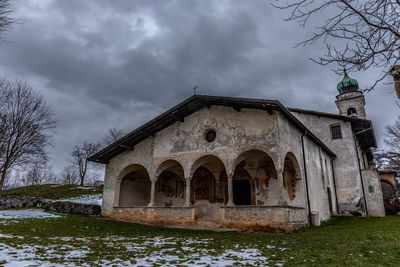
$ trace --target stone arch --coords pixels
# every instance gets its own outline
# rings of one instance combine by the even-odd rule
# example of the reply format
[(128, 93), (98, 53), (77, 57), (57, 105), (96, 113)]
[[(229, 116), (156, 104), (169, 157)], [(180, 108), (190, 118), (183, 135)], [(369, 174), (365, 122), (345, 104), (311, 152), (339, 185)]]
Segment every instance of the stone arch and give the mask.
[(273, 159), (271, 158), (269, 154), (262, 150), (256, 149), (251, 149), (243, 152), (234, 160), (233, 171), (233, 196), (235, 205), (261, 205), (265, 206), (270, 205), (277, 205), (279, 199), (280, 191), (277, 173)]
[(155, 206), (184, 206), (185, 202), (185, 191), (186, 183), (185, 179), (184, 170), (181, 164), (177, 160), (173, 159), (167, 159), (158, 165), (156, 169), (155, 198), (154, 200)]
[[(205, 168), (212, 168), (216, 170), (212, 171), (217, 178), (216, 174), (219, 169), (221, 172), (226, 171), (227, 173), (227, 165), (225, 161), (218, 155), (211, 153), (207, 153), (209, 154), (204, 154), (199, 157), (193, 161), (190, 165), (190, 170), (189, 175), (191, 178), (198, 167), (207, 165), (208, 167)], [(214, 163), (213, 162), (217, 163), (218, 166), (215, 166), (216, 168), (210, 166)]]
[(128, 207), (143, 206), (147, 206), (150, 201), (151, 189), (151, 182), (150, 178), (149, 173), (146, 168), (139, 164), (131, 164), (123, 169), (118, 177), (117, 181), (119, 185), (118, 203), (120, 207)]
[(233, 175), (234, 168), (243, 160), (247, 153), (251, 152), (252, 151), (257, 151), (265, 153), (271, 159), (275, 169), (279, 169), (281, 168), (280, 166), (279, 155), (275, 155), (275, 153), (268, 150), (261, 146), (248, 146), (245, 151), (240, 152), (232, 162), (232, 163), (230, 167)]
[(225, 205), (228, 200), (227, 191), (227, 181), (223, 178), (226, 177), (226, 170), (224, 162), (218, 157), (214, 155), (203, 155), (193, 163), (190, 170), (191, 180), (190, 188), (191, 193), (190, 197), (192, 204), (197, 207), (197, 219), (219, 219), (219, 207)]
[(298, 195), (302, 193), (302, 186), (301, 182), (302, 180), (300, 167), (297, 160), (295, 156), (292, 152), (288, 152), (285, 157), (284, 161), (283, 176), (283, 184), (285, 189), (286, 189), (288, 196), (291, 201), (294, 201)]
[(383, 197), (384, 200), (391, 199), (395, 198), (396, 196), (396, 192), (395, 188), (392, 183), (383, 179), (381, 179), (381, 185)]

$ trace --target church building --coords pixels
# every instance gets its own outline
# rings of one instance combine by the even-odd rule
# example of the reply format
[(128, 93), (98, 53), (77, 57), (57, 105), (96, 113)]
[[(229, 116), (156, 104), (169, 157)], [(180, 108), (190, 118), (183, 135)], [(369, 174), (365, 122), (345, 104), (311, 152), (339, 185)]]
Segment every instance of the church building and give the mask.
[(345, 75), (337, 87), (339, 92), (336, 102), (340, 114), (336, 114), (285, 107), (279, 101), (199, 95), (194, 95), (186, 100), (91, 156), (89, 160), (106, 164), (106, 168), (102, 210), (102, 215), (113, 219), (150, 224), (195, 226), (204, 222), (212, 225), (236, 228), (264, 226), (290, 230), (310, 225), (317, 225), (334, 215), (349, 214), (364, 216), (385, 216), (380, 179), (374, 163), (371, 150), (376, 144), (372, 122), (366, 119), (364, 94), (359, 90), (357, 81)]

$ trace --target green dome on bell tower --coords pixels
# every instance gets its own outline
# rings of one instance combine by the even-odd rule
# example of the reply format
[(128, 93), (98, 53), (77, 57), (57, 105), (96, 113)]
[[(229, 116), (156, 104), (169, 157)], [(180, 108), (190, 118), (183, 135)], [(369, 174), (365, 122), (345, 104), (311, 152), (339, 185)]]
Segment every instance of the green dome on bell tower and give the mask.
[(338, 83), (337, 88), (340, 94), (347, 92), (351, 92), (358, 91), (359, 88), (357, 80), (350, 78), (347, 73), (346, 69), (344, 69), (344, 77), (342, 81)]

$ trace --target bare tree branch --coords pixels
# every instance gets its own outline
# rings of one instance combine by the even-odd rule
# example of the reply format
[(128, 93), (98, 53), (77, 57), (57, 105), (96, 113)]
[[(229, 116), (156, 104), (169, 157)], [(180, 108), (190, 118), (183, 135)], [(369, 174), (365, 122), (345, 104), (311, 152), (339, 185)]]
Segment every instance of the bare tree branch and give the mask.
[(355, 71), (366, 70), (370, 68), (381, 68), (385, 70), (383, 74), (372, 84), (364, 89), (367, 92), (371, 90), (389, 74), (390, 68), (398, 63), (400, 59), (400, 1), (396, 0), (382, 0), (380, 1), (372, 0), (298, 0), (280, 4), (284, 0), (276, 0), (277, 4), (273, 4), (274, 7), (284, 10), (290, 11), (290, 15), (284, 20), (289, 21), (297, 21), (301, 26), (305, 27), (311, 18), (323, 14), (332, 14), (326, 17), (317, 28), (317, 31), (309, 38), (299, 43), (298, 46), (312, 45), (318, 41), (323, 41), (326, 45), (326, 53), (320, 57), (311, 59), (316, 63), (323, 65), (335, 63), (339, 66), (337, 72), (341, 72), (345, 68), (349, 71)]
[(400, 176), (400, 115), (393, 124), (385, 126), (385, 133), (386, 137), (385, 137), (384, 141), (387, 147), (386, 151), (380, 151), (379, 153), (378, 166), (383, 169), (388, 169), (397, 171)]
[(124, 135), (124, 131), (121, 129), (113, 127), (114, 128), (109, 128), (103, 139), (105, 145), (109, 145), (109, 144), (113, 143), (119, 139)]
[(88, 163), (89, 163), (87, 159), (90, 156), (99, 150), (101, 146), (102, 145), (98, 143), (94, 143), (86, 142), (86, 141), (81, 144), (75, 146), (71, 154), (72, 157), (72, 161), (78, 169), (78, 173), (80, 178), (80, 185), (84, 185), (84, 183), (87, 171)]
[(32, 88), (25, 82), (19, 81), (11, 82), (5, 79), (0, 80), (0, 148), (0, 190), (2, 189), (7, 172), (14, 167), (33, 164), (47, 160), (47, 155), (46, 146), (51, 144), (51, 138), (57, 123), (53, 117), (53, 113), (48, 108), (41, 94), (34, 92)]
[(14, 11), (11, 5), (9, 0), (0, 0), (0, 40), (4, 39), (3, 33), (8, 30), (15, 21), (15, 19), (10, 16), (13, 11)]

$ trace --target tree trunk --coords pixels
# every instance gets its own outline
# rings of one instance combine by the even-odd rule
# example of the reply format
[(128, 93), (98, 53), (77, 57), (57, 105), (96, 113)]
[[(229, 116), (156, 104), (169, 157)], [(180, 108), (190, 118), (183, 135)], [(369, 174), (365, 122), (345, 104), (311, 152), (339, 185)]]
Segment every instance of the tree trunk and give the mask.
[(0, 191), (4, 189), (3, 188), (5, 180), (7, 170), (5, 169), (1, 172), (0, 183)]
[(397, 96), (400, 100), (400, 65), (394, 65), (390, 70), (389, 72), (392, 76), (394, 80), (395, 84), (395, 88), (397, 95)]
[(84, 176), (79, 177), (81, 178), (80, 186), (83, 186), (84, 184)]

